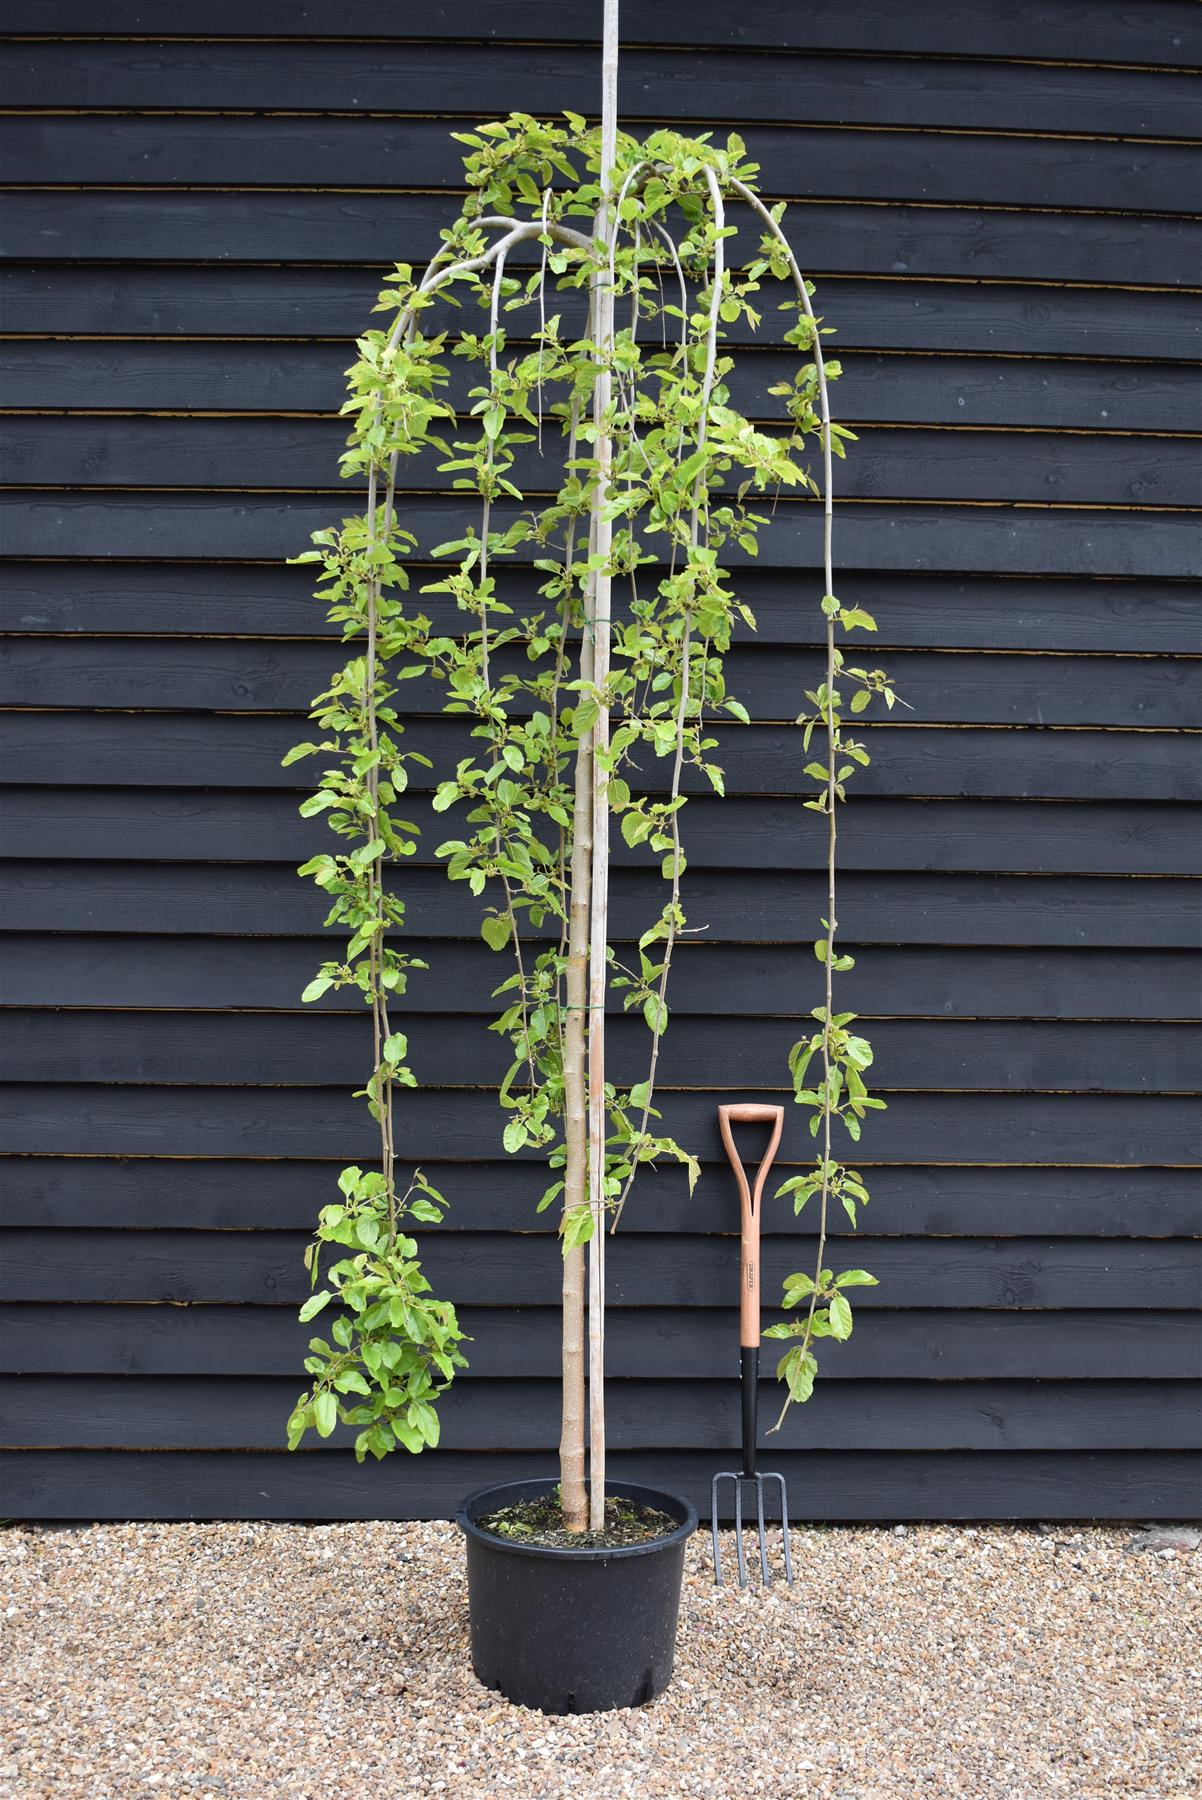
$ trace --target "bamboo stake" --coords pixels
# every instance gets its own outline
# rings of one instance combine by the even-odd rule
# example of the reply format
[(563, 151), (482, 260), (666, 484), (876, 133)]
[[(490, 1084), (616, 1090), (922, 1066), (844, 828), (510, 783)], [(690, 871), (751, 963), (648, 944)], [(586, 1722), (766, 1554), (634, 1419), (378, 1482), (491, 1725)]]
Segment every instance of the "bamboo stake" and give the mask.
[[(593, 504), (596, 554), (602, 562), (592, 586), (593, 605), (588, 623), (593, 645), (593, 682), (598, 694), (598, 712), (593, 728), (591, 887), (588, 1001), (588, 1038), (589, 1200), (593, 1214), (588, 1263), (590, 1486), (589, 1524), (592, 1531), (604, 1530), (606, 1451), (604, 1396), (605, 1260), (605, 1177), (607, 1122), (605, 1091), (605, 1003), (607, 983), (609, 864), (609, 819), (608, 778), (599, 761), (609, 746), (609, 707), (605, 692), (610, 666), (611, 577), (605, 566), (612, 543), (612, 526), (605, 509), (610, 480), (612, 448), (608, 419), (612, 385), (610, 364), (614, 338), (614, 293), (604, 263), (596, 277), (596, 310), (599, 363), (594, 392), (596, 478)], [(603, 20), (600, 238), (608, 247), (618, 227), (612, 192), (616, 157), (619, 32), (619, 0), (604, 0)]]

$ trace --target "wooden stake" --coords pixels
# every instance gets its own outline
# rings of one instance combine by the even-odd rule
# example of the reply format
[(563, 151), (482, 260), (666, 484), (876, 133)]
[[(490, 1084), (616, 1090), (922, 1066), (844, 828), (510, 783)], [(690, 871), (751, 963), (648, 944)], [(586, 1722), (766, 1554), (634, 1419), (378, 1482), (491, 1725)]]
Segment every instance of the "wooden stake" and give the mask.
[[(589, 1197), (594, 1225), (589, 1243), (588, 1290), (590, 1472), (590, 1530), (604, 1530), (606, 1454), (604, 1396), (605, 1266), (606, 1223), (604, 1178), (606, 1157), (605, 1044), (609, 876), (609, 827), (608, 778), (600, 762), (609, 745), (609, 708), (603, 696), (610, 666), (611, 577), (602, 565), (591, 588), (593, 603), (588, 624), (593, 644), (593, 681), (603, 694), (593, 729), (591, 889), (588, 1001), (588, 1042)], [(604, 264), (597, 275), (595, 295), (596, 339), (601, 359), (594, 388), (596, 482), (593, 506), (595, 547), (598, 558), (609, 559), (613, 528), (605, 511), (610, 479), (612, 445), (608, 425), (611, 391), (610, 360), (614, 337), (614, 297)], [(619, 34), (619, 0), (605, 0), (603, 22), (600, 238), (607, 247), (618, 225), (612, 206), (616, 155)]]

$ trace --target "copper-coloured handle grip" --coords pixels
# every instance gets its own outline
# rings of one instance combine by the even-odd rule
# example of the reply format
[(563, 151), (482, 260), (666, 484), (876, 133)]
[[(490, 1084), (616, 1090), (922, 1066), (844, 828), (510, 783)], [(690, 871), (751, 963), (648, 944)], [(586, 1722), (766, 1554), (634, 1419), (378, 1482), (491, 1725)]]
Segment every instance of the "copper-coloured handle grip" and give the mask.
[[(781, 1138), (784, 1116), (784, 1106), (759, 1103), (721, 1105), (718, 1110), (719, 1125), (723, 1143), (738, 1185), (741, 1211), (740, 1343), (743, 1348), (756, 1348), (760, 1342), (760, 1205), (764, 1186)], [(772, 1126), (769, 1142), (750, 1188), (742, 1160), (735, 1146), (731, 1126), (743, 1123), (764, 1123)]]

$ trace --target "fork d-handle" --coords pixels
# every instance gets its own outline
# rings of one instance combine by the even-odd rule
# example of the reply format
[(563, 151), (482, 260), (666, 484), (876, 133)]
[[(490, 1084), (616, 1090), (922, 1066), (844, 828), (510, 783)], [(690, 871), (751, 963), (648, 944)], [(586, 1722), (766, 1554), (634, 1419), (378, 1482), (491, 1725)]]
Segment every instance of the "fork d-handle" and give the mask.
[[(719, 1106), (718, 1113), (721, 1138), (738, 1185), (741, 1215), (740, 1320), (743, 1474), (754, 1475), (756, 1468), (756, 1443), (758, 1435), (758, 1389), (760, 1329), (760, 1209), (763, 1189), (782, 1135), (784, 1107), (756, 1102)], [(755, 1123), (771, 1125), (770, 1138), (751, 1187), (733, 1138), (732, 1125)]]

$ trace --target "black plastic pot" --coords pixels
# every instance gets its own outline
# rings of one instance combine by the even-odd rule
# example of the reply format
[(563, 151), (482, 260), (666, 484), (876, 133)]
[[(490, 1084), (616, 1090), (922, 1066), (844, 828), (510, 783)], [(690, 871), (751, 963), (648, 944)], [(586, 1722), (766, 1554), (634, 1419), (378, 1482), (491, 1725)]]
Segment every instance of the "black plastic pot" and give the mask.
[(472, 1659), (477, 1679), (515, 1703), (553, 1714), (584, 1713), (644, 1705), (664, 1690), (672, 1674), (685, 1545), (697, 1526), (697, 1512), (680, 1497), (638, 1485), (610, 1481), (607, 1492), (665, 1512), (680, 1523), (670, 1534), (650, 1542), (615, 1548), (553, 1548), (505, 1540), (480, 1529), (479, 1519), (513, 1503), (546, 1495), (556, 1485), (551, 1478), (495, 1486), (470, 1496), (456, 1514), (466, 1539)]

